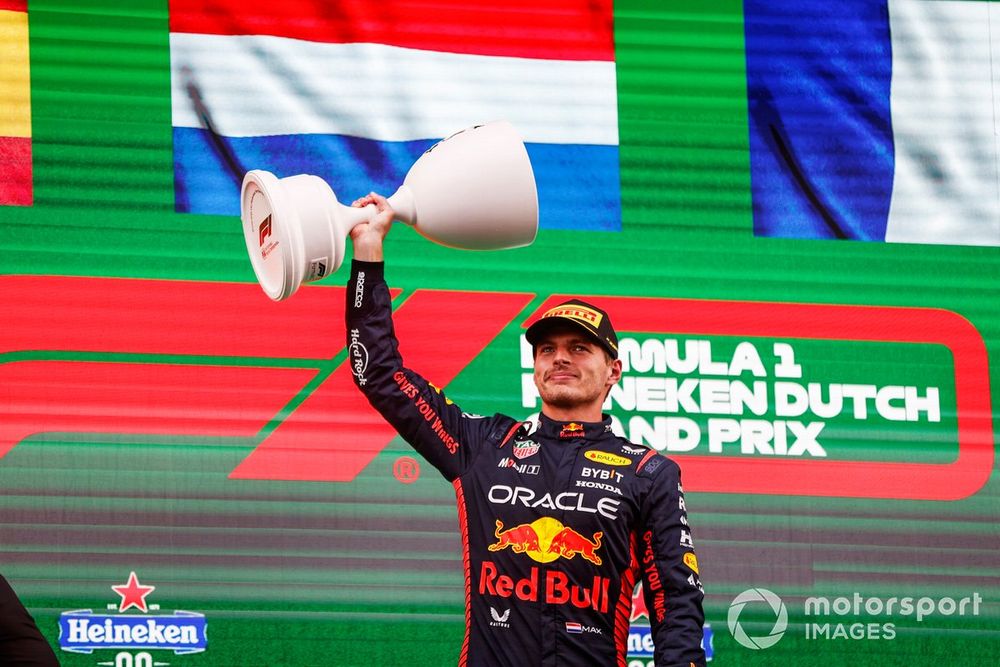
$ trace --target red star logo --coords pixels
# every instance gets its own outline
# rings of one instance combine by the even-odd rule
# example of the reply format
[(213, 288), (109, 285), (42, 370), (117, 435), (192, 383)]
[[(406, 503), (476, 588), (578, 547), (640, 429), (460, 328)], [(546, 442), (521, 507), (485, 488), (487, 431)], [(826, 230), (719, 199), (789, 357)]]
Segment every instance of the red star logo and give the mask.
[(141, 610), (144, 613), (148, 611), (145, 597), (155, 589), (155, 586), (145, 586), (140, 584), (134, 571), (131, 571), (127, 583), (123, 585), (111, 586), (112, 590), (121, 596), (121, 602), (119, 606), (119, 611), (122, 612), (134, 606)]
[(650, 619), (643, 593), (643, 587), (641, 583), (636, 588), (632, 597), (632, 608), (630, 618), (631, 623), (644, 616), (648, 619)]

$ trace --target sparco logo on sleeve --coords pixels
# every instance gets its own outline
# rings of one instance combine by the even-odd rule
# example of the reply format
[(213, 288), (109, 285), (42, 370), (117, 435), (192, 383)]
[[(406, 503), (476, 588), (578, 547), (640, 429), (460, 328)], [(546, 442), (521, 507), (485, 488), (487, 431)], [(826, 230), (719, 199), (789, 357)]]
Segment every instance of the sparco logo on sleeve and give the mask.
[(359, 271), (355, 288), (354, 303), (354, 308), (359, 308), (362, 306), (364, 294), (365, 274), (363, 271)]

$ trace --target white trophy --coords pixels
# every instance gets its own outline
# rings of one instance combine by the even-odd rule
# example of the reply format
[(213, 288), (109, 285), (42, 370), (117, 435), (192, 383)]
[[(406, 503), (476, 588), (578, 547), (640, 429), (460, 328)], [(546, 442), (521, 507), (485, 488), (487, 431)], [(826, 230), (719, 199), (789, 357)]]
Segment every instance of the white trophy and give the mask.
[[(535, 240), (538, 223), (537, 193), (532, 168), (522, 140), (508, 121), (498, 121), (460, 131), (430, 147), (411, 167), (399, 189), (388, 199), (398, 220), (414, 227), (420, 234), (437, 243), (450, 247), (474, 250), (492, 250), (527, 246)], [(241, 194), (241, 215), (248, 253), (259, 283), (270, 298), (277, 301), (290, 297), (302, 283), (315, 281), (335, 272), (344, 260), (346, 238), (353, 227), (374, 217), (374, 205), (356, 208), (339, 204), (331, 187), (318, 176), (302, 174), (280, 179), (267, 171), (253, 170), (244, 175)]]

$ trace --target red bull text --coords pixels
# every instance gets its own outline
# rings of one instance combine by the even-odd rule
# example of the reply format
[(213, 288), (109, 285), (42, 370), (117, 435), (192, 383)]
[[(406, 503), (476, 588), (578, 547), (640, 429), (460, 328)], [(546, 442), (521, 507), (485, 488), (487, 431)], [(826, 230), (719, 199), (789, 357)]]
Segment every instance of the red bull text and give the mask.
[(499, 573), (497, 566), (491, 560), (482, 563), (478, 589), (480, 594), (506, 598), (516, 597), (521, 600), (529, 602), (541, 601), (548, 604), (570, 604), (581, 609), (589, 608), (605, 614), (609, 608), (609, 597), (610, 579), (602, 576), (594, 576), (589, 587), (570, 583), (567, 575), (562, 572), (550, 570), (544, 573), (544, 586), (540, 583), (541, 576), (540, 567), (532, 567), (527, 577), (519, 579)]

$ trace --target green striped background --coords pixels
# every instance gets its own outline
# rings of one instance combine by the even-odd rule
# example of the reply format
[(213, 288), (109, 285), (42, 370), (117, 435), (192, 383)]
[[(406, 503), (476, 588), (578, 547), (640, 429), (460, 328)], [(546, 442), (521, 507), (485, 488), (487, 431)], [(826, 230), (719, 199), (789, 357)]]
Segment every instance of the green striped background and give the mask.
[[(392, 462), (409, 448), (397, 439), (351, 484), (286, 483), (226, 479), (257, 442), (189, 438), (33, 436), (0, 461), (0, 571), (13, 583), (54, 645), (59, 612), (116, 602), (109, 586), (123, 583), (130, 570), (158, 588), (149, 601), (208, 615), (209, 650), (202, 655), (159, 658), (177, 665), (452, 665), (462, 638), (462, 582), (451, 488), (428, 473), (406, 487), (392, 479)], [(951, 310), (970, 320), (987, 344), (993, 386), (998, 384), (1000, 253), (998, 249), (765, 239), (752, 236), (741, 3), (629, 2), (615, 6), (624, 230), (620, 233), (542, 232), (534, 246), (513, 252), (465, 253), (434, 246), (401, 228), (388, 243), (389, 279), (408, 294), (418, 287), (536, 292), (527, 314), (552, 293), (931, 307)], [(716, 665), (802, 664), (907, 665), (994, 664), (1000, 642), (1000, 485), (995, 474), (978, 494), (957, 502), (906, 501), (687, 493), (715, 641)], [(173, 214), (167, 0), (30, 0), (30, 24), (35, 206), (0, 208), (2, 273), (73, 275), (253, 282), (237, 218)], [(855, 590), (866, 596), (984, 596), (978, 617), (898, 619), (896, 640), (805, 640), (801, 600), (811, 595), (851, 595)], [(517, 319), (449, 387), (449, 395), (470, 411), (521, 413)], [(753, 652), (736, 644), (725, 625), (732, 597), (751, 586), (772, 589), (789, 605), (791, 627), (779, 645)], [(946, 368), (939, 349), (906, 349), (901, 366), (887, 363), (884, 372), (911, 378), (912, 354)], [(832, 376), (844, 347), (816, 345), (810, 353)], [(907, 453), (875, 439), (861, 458), (898, 460)], [(92, 665), (114, 654), (60, 655), (65, 665)], [(954, 449), (914, 451), (913, 461), (946, 461)], [(769, 619), (749, 608), (747, 619), (767, 631)], [(949, 383), (936, 371), (926, 383)], [(328, 283), (343, 284), (347, 269)]]

